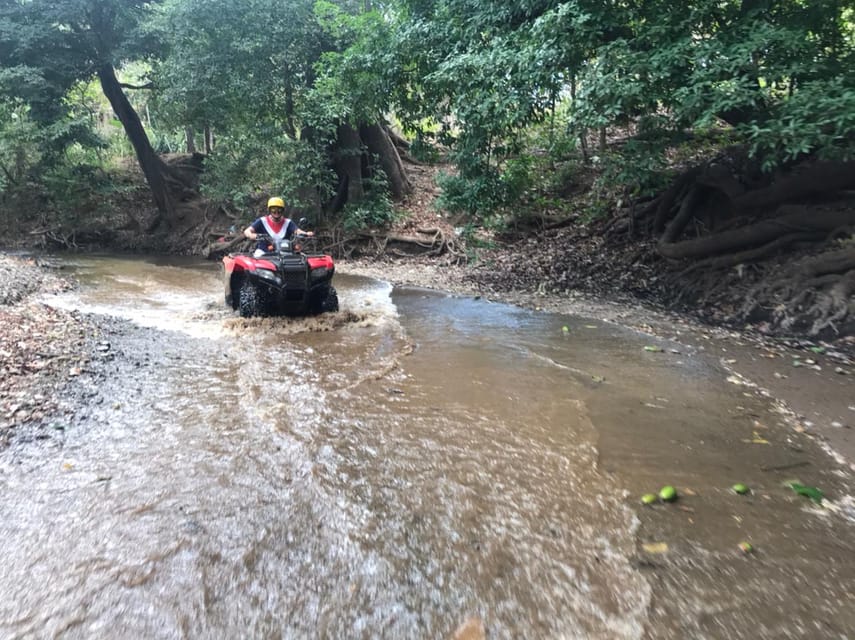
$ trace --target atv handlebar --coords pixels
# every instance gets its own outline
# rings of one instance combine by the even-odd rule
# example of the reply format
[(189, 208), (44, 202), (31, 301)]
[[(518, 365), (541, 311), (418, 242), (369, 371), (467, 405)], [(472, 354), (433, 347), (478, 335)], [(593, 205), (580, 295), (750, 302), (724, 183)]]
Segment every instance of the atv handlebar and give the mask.
[[(314, 243), (316, 239), (315, 235), (307, 236), (294, 234), (291, 238), (287, 240), (289, 248), (294, 249), (295, 244), (300, 244), (304, 245), (308, 242)], [(257, 233), (255, 239), (247, 238), (252, 242), (267, 242), (274, 247), (274, 251), (278, 243), (267, 233)], [(301, 253), (302, 247), (296, 250)]]

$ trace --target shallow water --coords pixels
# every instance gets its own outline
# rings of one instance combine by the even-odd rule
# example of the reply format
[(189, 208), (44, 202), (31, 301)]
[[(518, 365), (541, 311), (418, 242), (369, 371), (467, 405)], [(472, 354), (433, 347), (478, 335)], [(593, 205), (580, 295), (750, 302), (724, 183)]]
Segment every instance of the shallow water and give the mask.
[[(7, 637), (193, 637), (446, 638), (471, 615), (483, 618), (490, 638), (844, 637), (855, 633), (855, 555), (849, 477), (750, 388), (731, 383), (715, 361), (596, 320), (536, 313), (480, 300), (449, 297), (356, 277), (336, 276), (342, 311), (311, 319), (241, 319), (224, 307), (217, 266), (196, 261), (67, 257), (82, 286), (78, 291), (49, 299), (49, 304), (127, 319), (99, 337), (114, 357), (102, 363), (107, 377), (85, 376), (77, 414), (45, 441), (19, 444), (0, 454), (0, 566), (0, 635)], [(792, 476), (826, 490), (831, 508), (818, 509), (781, 485)], [(639, 506), (638, 496), (665, 484), (676, 485), (682, 498), (674, 505)], [(751, 485), (752, 495), (739, 498), (727, 490), (737, 480)], [(757, 552), (742, 557), (736, 546), (750, 539)]]

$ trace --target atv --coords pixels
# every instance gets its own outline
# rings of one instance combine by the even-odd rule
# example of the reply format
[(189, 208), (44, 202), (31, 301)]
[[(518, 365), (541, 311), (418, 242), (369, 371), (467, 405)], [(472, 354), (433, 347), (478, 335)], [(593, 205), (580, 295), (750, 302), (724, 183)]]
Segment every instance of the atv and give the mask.
[(335, 270), (332, 258), (328, 255), (303, 252), (304, 244), (309, 239), (301, 237), (278, 240), (259, 233), (259, 239), (268, 241), (268, 252), (256, 258), (253, 253), (236, 253), (226, 255), (223, 259), (225, 282), (225, 303), (239, 312), (241, 317), (288, 315), (311, 315), (339, 310), (337, 293), (331, 283)]

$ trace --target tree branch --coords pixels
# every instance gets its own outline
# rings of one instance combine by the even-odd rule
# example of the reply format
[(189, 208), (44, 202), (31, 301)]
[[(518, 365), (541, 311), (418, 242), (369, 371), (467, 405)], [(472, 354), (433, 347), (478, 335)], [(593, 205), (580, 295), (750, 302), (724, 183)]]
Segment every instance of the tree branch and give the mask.
[(126, 89), (136, 89), (140, 90), (145, 89), (153, 89), (155, 85), (153, 82), (149, 82), (143, 85), (135, 85), (128, 83), (120, 82), (119, 86)]

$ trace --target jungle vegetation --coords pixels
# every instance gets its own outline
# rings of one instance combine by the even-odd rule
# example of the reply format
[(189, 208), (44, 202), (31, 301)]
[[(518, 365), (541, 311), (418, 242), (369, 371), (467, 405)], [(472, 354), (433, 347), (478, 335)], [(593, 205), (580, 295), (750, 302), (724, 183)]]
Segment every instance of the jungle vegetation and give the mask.
[[(133, 157), (145, 178), (156, 213), (144, 230), (170, 234), (200, 200), (229, 212), (243, 211), (262, 193), (282, 193), (295, 210), (310, 212), (325, 223), (382, 226), (394, 218), (395, 203), (411, 191), (407, 162), (445, 161), (439, 206), (465, 228), (523, 225), (542, 230), (569, 224), (593, 224), (605, 243), (620, 244), (644, 238), (666, 265), (675, 265), (689, 299), (729, 281), (721, 275), (776, 257), (774, 278), (755, 279), (740, 311), (745, 319), (762, 312), (786, 327), (800, 310), (808, 312), (812, 332), (837, 331), (855, 316), (855, 206), (855, 0), (690, 0), (678, 4), (660, 1), (460, 0), (0, 0), (0, 210), (7, 221), (25, 197), (38, 202), (43, 224), (85, 227), (92, 195), (125, 188), (115, 171)], [(560, 202), (587, 175), (584, 213), (569, 215)]]

